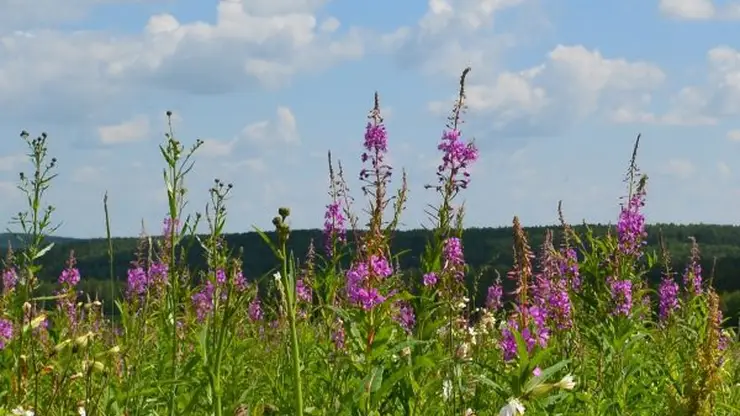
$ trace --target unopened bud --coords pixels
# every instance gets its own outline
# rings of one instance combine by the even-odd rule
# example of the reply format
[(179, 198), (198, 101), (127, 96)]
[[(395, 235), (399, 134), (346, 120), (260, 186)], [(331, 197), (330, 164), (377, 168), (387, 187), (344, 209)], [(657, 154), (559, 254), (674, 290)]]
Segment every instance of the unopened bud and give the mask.
[(58, 352), (63, 350), (64, 348), (70, 344), (71, 344), (72, 340), (71, 339), (67, 339), (57, 344), (54, 348), (54, 350)]
[(87, 346), (90, 339), (93, 335), (93, 333), (92, 332), (88, 332), (88, 333), (79, 337), (75, 339), (75, 344), (79, 347), (83, 348)]
[(42, 314), (33, 319), (30, 323), (30, 325), (31, 329), (35, 329), (39, 327), (46, 320), (46, 316)]

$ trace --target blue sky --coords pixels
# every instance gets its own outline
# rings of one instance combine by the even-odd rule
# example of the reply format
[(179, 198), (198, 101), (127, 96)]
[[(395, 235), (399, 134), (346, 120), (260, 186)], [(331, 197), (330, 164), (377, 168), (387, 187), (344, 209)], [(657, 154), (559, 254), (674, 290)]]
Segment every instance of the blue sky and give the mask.
[(277, 206), (292, 206), (294, 228), (321, 227), (327, 196), (327, 149), (346, 166), (358, 204), (363, 201), (356, 179), (366, 114), (377, 89), (388, 128), (392, 163), (409, 173), (410, 202), (403, 219), (406, 228), (417, 228), (424, 220), (424, 206), (436, 197), (422, 186), (432, 181), (440, 156), (436, 149), (463, 67), (471, 65), (464, 136), (475, 139), (481, 151), (466, 199), (468, 226), (508, 225), (515, 214), (527, 225), (556, 223), (557, 200), (562, 200), (569, 221), (614, 222), (624, 187), (622, 178), (636, 133), (643, 133), (639, 165), (650, 176), (647, 211), (649, 222), (738, 223), (740, 200), (737, 161), (740, 145), (740, 2), (701, 0), (624, 0), (616, 2), (533, 0), (424, 0), (362, 2), (333, 0), (224, 0), (217, 2), (186, 0), (35, 0), (0, 0), (0, 170), (1, 218), (8, 219), (24, 205), (14, 185), (19, 170), (28, 170), (19, 131), (48, 132), (50, 152), (59, 159), (59, 176), (47, 198), (63, 225), (58, 234), (80, 237), (104, 235), (102, 195), (109, 191), (114, 235), (137, 235), (143, 219), (150, 233), (158, 232), (166, 207), (157, 145), (164, 139), (166, 110), (174, 110), (176, 135), (186, 144), (205, 139), (189, 182), (191, 211), (203, 211), (213, 178), (234, 183), (229, 231), (248, 231), (253, 224), (267, 228)]

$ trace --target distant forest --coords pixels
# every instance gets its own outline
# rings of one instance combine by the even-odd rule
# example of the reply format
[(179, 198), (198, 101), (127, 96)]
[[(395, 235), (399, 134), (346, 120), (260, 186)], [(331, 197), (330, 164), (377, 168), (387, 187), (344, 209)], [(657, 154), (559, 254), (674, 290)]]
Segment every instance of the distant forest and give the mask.
[[(734, 326), (740, 317), (740, 226), (699, 224), (695, 225), (657, 224), (647, 226), (648, 238), (647, 250), (659, 250), (659, 236), (662, 235), (671, 254), (673, 270), (681, 276), (689, 255), (691, 244), (689, 237), (695, 237), (700, 246), (705, 280), (713, 273), (713, 284), (721, 294), (726, 316)], [(50, 292), (71, 251), (74, 251), (83, 279), (80, 285), (82, 290), (105, 301), (110, 301), (111, 293), (120, 294), (125, 285), (126, 275), (139, 241), (135, 238), (113, 238), (115, 287), (111, 290), (109, 278), (108, 244), (106, 239), (78, 239), (51, 237), (55, 245), (41, 261), (43, 268), (40, 275), (43, 284), (42, 291)], [(496, 279), (497, 273), (504, 277), (512, 264), (512, 229), (508, 227), (495, 228), (470, 228), (463, 232), (464, 255), (470, 267), (469, 286), (477, 303), (482, 303), (486, 287)], [(258, 279), (271, 271), (275, 264), (272, 253), (255, 232), (228, 234), (224, 238), (235, 253), (243, 249), (243, 271), (249, 279)], [(393, 253), (403, 253), (399, 258), (400, 267), (411, 276), (417, 275), (420, 256), (430, 233), (424, 230), (397, 231), (392, 238)], [(312, 239), (319, 253), (323, 244), (321, 230), (292, 230), (289, 245), (298, 259), (304, 258)], [(559, 237), (559, 227), (526, 227), (531, 246), (537, 254), (547, 229), (551, 229)], [(199, 244), (193, 244), (187, 260), (191, 266), (203, 268), (204, 260)], [(14, 249), (20, 249), (18, 238), (9, 234), (0, 234), (0, 247), (5, 251), (10, 243)], [(604, 235), (609, 228), (604, 225), (589, 225), (596, 235)], [(658, 283), (661, 269), (657, 267), (649, 273), (650, 282)], [(575, 231), (585, 233), (585, 226), (575, 226)]]

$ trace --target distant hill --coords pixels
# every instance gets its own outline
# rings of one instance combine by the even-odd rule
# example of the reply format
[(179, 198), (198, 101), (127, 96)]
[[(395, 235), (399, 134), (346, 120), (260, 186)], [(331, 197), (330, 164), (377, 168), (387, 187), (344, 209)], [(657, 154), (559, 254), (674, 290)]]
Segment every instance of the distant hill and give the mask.
[[(0, 249), (4, 250), (11, 246), (14, 248), (23, 248), (24, 246), (22, 236), (17, 233), (0, 233)], [(44, 239), (49, 243), (53, 242), (56, 244), (70, 243), (82, 241), (86, 241), (81, 239), (66, 237), (53, 236), (49, 236)]]
[[(720, 291), (740, 290), (740, 226), (699, 224), (693, 225), (656, 224), (647, 226), (648, 238), (648, 250), (657, 250), (659, 235), (662, 235), (671, 254), (675, 271), (682, 272), (690, 250), (689, 236), (695, 237), (700, 245), (704, 269), (708, 275), (713, 265), (713, 259), (717, 258), (714, 282)], [(107, 279), (109, 272), (107, 245), (105, 238), (81, 239), (61, 237), (51, 237), (47, 240), (57, 244), (41, 261), (43, 269), (40, 274), (41, 280), (54, 281), (63, 267), (71, 249), (75, 252), (78, 266), (85, 277), (92, 279)], [(470, 228), (463, 231), (463, 242), (466, 261), (475, 270), (488, 269), (484, 282), (494, 277), (496, 270), (504, 276), (512, 264), (512, 227), (494, 228)], [(245, 274), (254, 278), (269, 272), (276, 264), (271, 252), (255, 232), (225, 234), (224, 238), (232, 249), (244, 248), (243, 265)], [(407, 271), (416, 269), (430, 233), (424, 230), (405, 230), (394, 233), (392, 247), (395, 253), (406, 252), (400, 259), (400, 266)], [(114, 274), (119, 281), (125, 281), (127, 268), (133, 259), (137, 243), (137, 238), (113, 238), (113, 250)], [(288, 248), (301, 260), (304, 256), (312, 239), (319, 253), (323, 245), (322, 231), (317, 229), (292, 230)], [(538, 252), (546, 230), (551, 229), (558, 234), (558, 226), (544, 227), (525, 227), (533, 248)], [(203, 254), (196, 242), (187, 259), (191, 266), (204, 267)], [(14, 248), (21, 248), (17, 236), (0, 233), (0, 252), (11, 240)], [(603, 225), (590, 225), (596, 235), (604, 235), (610, 227)], [(654, 269), (652, 279), (660, 277), (660, 269)], [(586, 231), (582, 225), (573, 227), (580, 233)]]
[[(706, 279), (714, 271), (713, 284), (720, 291), (726, 316), (736, 322), (740, 314), (740, 226), (701, 224), (686, 225), (668, 224), (647, 225), (648, 238), (646, 250), (658, 250), (659, 235), (662, 235), (671, 255), (673, 270), (680, 276), (684, 270), (691, 246), (689, 237), (695, 237), (701, 248), (703, 269)], [(127, 271), (135, 257), (137, 238), (113, 238), (113, 265), (115, 282), (110, 283), (109, 276), (108, 242), (103, 238), (85, 239), (62, 237), (48, 237), (47, 242), (52, 241), (57, 244), (40, 261), (42, 268), (38, 276), (43, 283), (43, 292), (51, 293), (70, 253), (74, 251), (82, 277), (81, 290), (104, 299), (109, 299), (112, 293), (120, 293), (126, 281)], [(494, 228), (470, 228), (463, 231), (463, 244), (466, 261), (471, 269), (469, 285), (477, 289), (476, 300), (485, 299), (484, 289), (499, 275), (505, 276), (512, 266), (512, 227)], [(243, 271), (248, 278), (255, 279), (268, 274), (277, 264), (270, 250), (255, 232), (228, 234), (224, 236), (229, 247), (236, 249), (243, 248)], [(400, 268), (418, 276), (419, 261), (430, 232), (423, 230), (396, 231), (392, 239), (393, 253), (405, 252), (399, 259)], [(321, 229), (292, 230), (288, 248), (302, 260), (312, 239), (318, 252), (322, 253), (323, 239)], [(525, 227), (532, 247), (538, 253), (547, 229), (553, 230), (557, 236), (560, 230), (558, 226)], [(186, 259), (189, 265), (202, 270), (205, 266), (202, 251), (196, 242)], [(21, 244), (17, 234), (0, 234), (0, 257), (4, 257), (9, 240), (14, 248), (21, 249)], [(615, 228), (602, 225), (589, 225), (595, 235), (602, 235)], [(660, 281), (661, 271), (657, 266), (646, 277), (654, 284)], [(573, 227), (580, 233), (585, 232), (585, 227), (581, 225)], [(512, 284), (505, 278), (505, 285)]]

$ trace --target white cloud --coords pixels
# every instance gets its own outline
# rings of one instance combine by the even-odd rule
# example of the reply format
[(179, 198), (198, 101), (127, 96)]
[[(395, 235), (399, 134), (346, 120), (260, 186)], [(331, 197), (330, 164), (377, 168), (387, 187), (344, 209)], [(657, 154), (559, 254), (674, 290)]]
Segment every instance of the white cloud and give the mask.
[(254, 143), (268, 146), (286, 144), (296, 144), (300, 142), (300, 138), (297, 130), (297, 126), (295, 117), (289, 108), (280, 106), (277, 110), (277, 117), (273, 120), (265, 120), (251, 124), (245, 127), (240, 134), (241, 138)]
[(660, 0), (659, 7), (660, 11), (667, 16), (686, 19), (707, 19), (712, 18), (715, 14), (715, 8), (712, 0)]
[[(501, 72), (492, 80), (476, 80), (475, 73), (471, 73), (471, 82), (467, 89), (468, 105), (471, 110), (493, 114), (492, 124), (495, 129), (503, 129), (514, 125), (519, 130), (547, 131), (552, 134), (588, 117), (615, 108), (641, 106), (644, 101), (649, 101), (650, 93), (664, 81), (665, 75), (659, 67), (651, 63), (604, 57), (598, 50), (590, 50), (580, 45), (571, 46), (557, 45), (548, 55), (544, 63), (519, 72)], [(433, 103), (432, 108), (450, 107), (444, 103)]]
[(687, 115), (685, 116), (673, 113), (660, 115), (647, 111), (641, 110), (627, 106), (623, 106), (614, 110), (610, 116), (611, 120), (616, 123), (631, 124), (638, 123), (662, 125), (684, 126), (713, 125), (717, 124), (717, 120), (715, 117), (700, 115)]
[(150, 122), (148, 117), (140, 115), (126, 121), (116, 124), (101, 126), (97, 129), (99, 140), (106, 145), (111, 145), (134, 142), (140, 141), (146, 139), (150, 134)]
[[(657, 114), (645, 108), (650, 102), (641, 105), (623, 106), (616, 109), (612, 115), (613, 120), (619, 122), (638, 122), (673, 125), (715, 125), (726, 119), (734, 118), (740, 115), (740, 52), (730, 47), (724, 46), (719, 46), (711, 49), (707, 52), (707, 78), (703, 84), (683, 87), (670, 97), (668, 101), (668, 110), (662, 114)], [(728, 138), (735, 133), (729, 132)]]
[(204, 139), (202, 146), (197, 150), (198, 155), (211, 158), (223, 157), (231, 154), (236, 143), (236, 139), (226, 141), (217, 139)]
[(284, 145), (295, 145), (301, 142), (295, 117), (289, 107), (279, 106), (276, 111), (275, 119), (263, 120), (246, 125), (236, 136), (229, 140), (206, 139), (198, 154), (211, 158), (224, 157), (235, 154), (240, 146), (246, 144), (263, 148), (271, 148)]
[(505, 22), (512, 25), (514, 31), (502, 31), (500, 15), (511, 10), (521, 10), (524, 5), (537, 3), (530, 0), (428, 0), (426, 12), (415, 25), (402, 27), (376, 38), (380, 47), (394, 52), (397, 59), (405, 66), (419, 67), (431, 73), (441, 73), (451, 76), (458, 76), (463, 66), (468, 65), (477, 68), (499, 68), (501, 53), (517, 45), (520, 39), (546, 25), (531, 15), (524, 19), (509, 19)]
[(423, 34), (432, 35), (442, 33), (448, 30), (460, 30), (475, 31), (486, 26), (492, 25), (494, 16), (499, 11), (522, 4), (526, 0), (464, 0), (460, 1), (440, 0), (429, 0), (427, 13), (419, 20), (419, 26)]
[(165, 14), (152, 16), (140, 34), (112, 36), (96, 31), (69, 32), (50, 30), (36, 30), (0, 35), (0, 108), (6, 117), (16, 117), (20, 114), (42, 114), (62, 120), (87, 117), (106, 108), (99, 104), (110, 101), (112, 97), (135, 99), (138, 92), (160, 88), (203, 94), (217, 94), (235, 91), (250, 85), (282, 86), (298, 73), (325, 69), (343, 60), (360, 58), (364, 53), (365, 36), (361, 31), (351, 28), (341, 33), (333, 33), (325, 28), (338, 27), (339, 21), (327, 18), (323, 31), (315, 14), (325, 1), (311, 0), (294, 1), (280, 0), (220, 0), (217, 5), (215, 23), (179, 21), (176, 16)]
[(682, 179), (686, 179), (692, 176), (696, 173), (696, 168), (692, 162), (688, 160), (684, 159), (680, 159), (674, 158), (666, 162), (664, 166), (660, 169), (661, 173), (672, 176)]
[(333, 17), (329, 17), (322, 22), (319, 28), (322, 32), (331, 33), (335, 32), (340, 26), (340, 24), (339, 20)]
[(726, 136), (729, 141), (738, 142), (740, 142), (740, 130), (736, 129), (737, 130), (732, 130), (728, 132), (727, 132)]
[(659, 7), (661, 13), (671, 18), (687, 20), (704, 20), (715, 19), (732, 20), (740, 18), (740, 2), (734, 1), (727, 2), (723, 4), (717, 4), (712, 0), (660, 0)]

